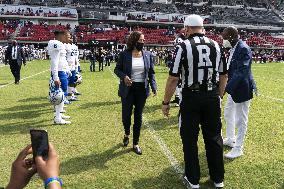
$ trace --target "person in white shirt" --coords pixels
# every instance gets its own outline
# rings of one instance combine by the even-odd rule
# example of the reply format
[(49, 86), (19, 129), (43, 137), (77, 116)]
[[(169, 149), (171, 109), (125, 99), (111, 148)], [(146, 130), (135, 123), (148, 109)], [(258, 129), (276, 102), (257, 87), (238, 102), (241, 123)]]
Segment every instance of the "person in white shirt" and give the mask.
[(76, 96), (74, 95), (75, 91), (76, 83), (75, 85), (76, 68), (78, 64), (77, 56), (78, 48), (73, 42), (73, 41), (70, 37), (70, 39), (69, 43), (65, 44), (66, 49), (67, 53), (67, 60), (70, 70), (70, 76), (68, 82), (69, 80), (68, 92), (68, 96), (71, 96), (69, 100), (72, 101), (76, 101), (78, 100)]
[[(75, 51), (75, 56), (76, 68), (76, 72), (75, 72), (76, 74), (81, 72), (80, 62), (79, 55), (79, 50), (75, 39), (73, 41), (74, 43), (73, 44)], [(77, 91), (77, 83), (74, 88), (74, 95), (81, 95), (81, 93)]]
[[(67, 71), (68, 73), (69, 69), (68, 63), (66, 57), (66, 49), (64, 44), (62, 43), (68, 43), (70, 39), (70, 35), (68, 31), (56, 31), (54, 32), (55, 36), (55, 40), (50, 40), (48, 44), (48, 52), (50, 56), (51, 66), (51, 76), (55, 84), (58, 88), (60, 87), (63, 91), (65, 96), (67, 96), (68, 78)], [(64, 102), (60, 103), (60, 104), (55, 106), (55, 114), (54, 123), (57, 124), (69, 124), (72, 122), (64, 120), (70, 118), (70, 116), (66, 116), (60, 113), (63, 111)]]
[[(150, 85), (154, 96), (156, 96), (157, 92), (157, 83), (156, 85), (154, 66), (153, 57), (151, 53), (143, 50), (145, 40), (144, 35), (140, 32), (135, 31), (131, 33), (128, 39), (127, 44), (127, 49), (120, 54), (114, 71), (115, 73), (120, 79), (119, 89), (118, 94), (121, 98), (122, 106), (122, 120), (124, 128), (124, 133), (123, 144), (125, 147), (129, 144), (129, 140), (131, 124), (131, 118), (132, 114), (134, 114), (133, 135), (133, 150), (137, 155), (142, 155), (142, 150), (139, 145), (140, 134), (142, 123), (143, 111), (147, 98), (150, 94)], [(133, 112), (134, 107), (134, 113)]]

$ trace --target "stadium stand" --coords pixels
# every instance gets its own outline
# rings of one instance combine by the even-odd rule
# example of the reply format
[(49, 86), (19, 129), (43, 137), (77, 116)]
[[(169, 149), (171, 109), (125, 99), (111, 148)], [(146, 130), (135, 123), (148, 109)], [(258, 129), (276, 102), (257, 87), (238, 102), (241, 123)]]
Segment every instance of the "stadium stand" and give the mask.
[[(172, 43), (182, 24), (186, 15), (194, 13), (203, 15), (205, 18), (205, 24), (217, 25), (222, 24), (229, 24), (263, 26), (283, 26), (283, 11), (284, 9), (283, 0), (273, 0), (270, 2), (266, 0), (261, 0), (256, 3), (252, 0), (210, 0), (206, 1), (200, 0), (193, 0), (188, 3), (176, 0), (173, 4), (150, 3), (136, 1), (98, 0), (77, 0), (65, 1), (49, 0), (44, 2), (51, 5), (68, 4), (76, 5), (78, 12), (86, 10), (98, 15), (96, 11), (100, 10), (101, 17), (96, 16), (95, 18), (104, 22), (109, 19), (110, 13), (118, 13), (113, 16), (120, 15), (120, 23), (113, 22), (120, 26), (112, 28), (111, 25), (105, 26), (95, 26), (83, 22), (73, 29), (69, 26), (55, 25), (51, 22), (33, 21), (27, 22), (22, 26), (18, 27), (20, 21), (5, 21), (0, 24), (0, 40), (8, 39), (13, 33), (19, 41), (34, 41), (38, 42), (47, 41), (54, 37), (52, 31), (56, 29), (70, 29), (77, 38), (79, 43), (87, 43), (91, 40), (114, 40), (125, 44), (125, 40), (130, 31), (135, 30), (142, 30), (145, 34), (147, 44), (168, 45)], [(0, 16), (18, 16), (16, 15), (27, 16), (58, 17), (63, 18), (78, 18), (76, 14), (72, 13), (66, 9), (59, 10), (49, 7), (43, 7), (44, 12), (40, 8), (21, 6), (20, 8), (15, 5), (11, 8), (1, 5), (0, 12)], [(248, 31), (244, 30), (242, 38), (246, 39), (247, 43), (253, 47), (284, 47), (284, 39), (273, 34), (262, 32)], [(165, 22), (165, 24), (172, 22), (180, 25), (171, 30), (172, 26), (165, 25), (161, 28), (168, 28), (162, 29), (156, 25), (148, 24), (138, 28), (135, 24), (130, 27), (127, 23), (128, 20), (142, 21)], [(222, 39), (218, 30), (213, 28), (206, 28), (206, 35), (222, 44)], [(39, 1), (29, 0), (22, 0), (18, 3), (28, 5), (35, 5)], [(11, 1), (0, 1), (3, 3), (14, 3)]]
[(35, 25), (31, 23), (29, 23), (22, 27), (20, 32), (19, 37), (15, 38), (18, 40), (25, 41), (47, 41), (53, 39), (54, 37), (53, 31), (57, 29), (66, 29), (66, 26), (56, 25), (47, 25), (45, 24)]
[(1, 5), (0, 8), (0, 16), (2, 15), (9, 16), (7, 15), (16, 16), (28, 16), (47, 17), (62, 17), (73, 18), (77, 18), (77, 16), (76, 12), (72, 12), (70, 11), (74, 9), (66, 9), (64, 10), (56, 8), (40, 7), (34, 7), (24, 5), (22, 6), (6, 6)]
[(5, 40), (9, 39), (9, 38), (15, 31), (18, 26), (19, 22), (20, 21), (14, 20), (5, 20), (0, 22), (0, 40)]

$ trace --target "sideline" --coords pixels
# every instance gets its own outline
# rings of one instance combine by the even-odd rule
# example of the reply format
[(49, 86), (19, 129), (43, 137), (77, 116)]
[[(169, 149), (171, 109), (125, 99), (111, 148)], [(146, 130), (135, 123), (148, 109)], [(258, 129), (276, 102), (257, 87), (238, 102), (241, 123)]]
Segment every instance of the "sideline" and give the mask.
[[(51, 69), (46, 69), (48, 70), (45, 70), (36, 74), (26, 77), (25, 77), (19, 80), (22, 81), (30, 78), (41, 74), (46, 72), (50, 70)], [(8, 86), (14, 84), (14, 82), (13, 82), (3, 85), (0, 86), (0, 89)]]
[(284, 103), (284, 99), (276, 98), (270, 96), (266, 96), (261, 94), (259, 94), (260, 97), (265, 98), (269, 100), (280, 102)]

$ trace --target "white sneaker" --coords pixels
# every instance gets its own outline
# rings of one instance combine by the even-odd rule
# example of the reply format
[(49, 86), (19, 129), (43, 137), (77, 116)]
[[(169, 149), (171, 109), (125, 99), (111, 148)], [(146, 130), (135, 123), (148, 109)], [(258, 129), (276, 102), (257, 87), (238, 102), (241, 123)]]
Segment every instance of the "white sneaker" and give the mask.
[(62, 119), (70, 119), (70, 116), (69, 116), (62, 114), (61, 115)]
[(243, 155), (243, 153), (242, 149), (238, 148), (236, 148), (234, 147), (229, 153), (225, 154), (225, 157), (228, 158), (233, 159), (239, 157)]
[(229, 147), (233, 148), (235, 145), (235, 140), (230, 138), (225, 138), (223, 141), (223, 145), (229, 146)]
[(223, 182), (219, 183), (215, 183), (214, 181), (214, 186), (217, 188), (223, 188), (224, 187), (224, 183)]
[(191, 189), (199, 189), (200, 188), (199, 184), (195, 185), (189, 182), (189, 181), (185, 175), (184, 178), (186, 182), (187, 182)]
[(71, 122), (69, 121), (67, 121), (63, 119), (54, 119), (54, 124), (59, 125), (71, 124)]

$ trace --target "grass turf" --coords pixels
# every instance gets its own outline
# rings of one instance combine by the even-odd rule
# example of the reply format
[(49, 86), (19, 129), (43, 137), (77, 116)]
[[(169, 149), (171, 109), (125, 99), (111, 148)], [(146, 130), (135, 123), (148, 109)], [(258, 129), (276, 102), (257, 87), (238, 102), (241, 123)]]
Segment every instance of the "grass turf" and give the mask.
[[(55, 145), (61, 159), (61, 177), (64, 182), (64, 188), (85, 189), (93, 188), (100, 189), (144, 188), (155, 189), (181, 189), (185, 187), (154, 138), (145, 125), (143, 125), (140, 144), (143, 150), (143, 156), (138, 156), (131, 152), (130, 147), (126, 148), (121, 147), (123, 132), (121, 121), (121, 107), (120, 100), (117, 94), (117, 79), (112, 76), (114, 63), (110, 69), (106, 67), (104, 72), (89, 72), (87, 64), (82, 63), (83, 73), (83, 84), (77, 88), (83, 93), (78, 102), (74, 102), (66, 108), (68, 113), (72, 118), (72, 125), (64, 126), (58, 126), (52, 125), (53, 111), (47, 100), (49, 71), (40, 74), (22, 81), (20, 85), (9, 85), (1, 88), (5, 84), (14, 81), (8, 67), (0, 67), (0, 186), (5, 186), (9, 179), (11, 164), (21, 149), (30, 143), (29, 128), (47, 129), (49, 134), (49, 140)], [(250, 112), (249, 127), (245, 144), (245, 156), (232, 161), (225, 160), (225, 188), (232, 189), (277, 189), (284, 188), (284, 144), (283, 140), (284, 132), (284, 93), (283, 76), (284, 64), (271, 63), (273, 64), (253, 64), (253, 71), (261, 95), (252, 101)], [(167, 74), (167, 70), (163, 67), (156, 67), (156, 75), (159, 89), (157, 98), (149, 97), (144, 112), (144, 116), (149, 126), (155, 130), (156, 135), (162, 139), (179, 163), (183, 167), (183, 153), (177, 123), (178, 108), (171, 108), (171, 118), (165, 119), (161, 113), (161, 106)], [(200, 133), (199, 148), (201, 171), (201, 188), (212, 188), (212, 183), (208, 181), (208, 173), (202, 136)], [(30, 76), (49, 69), (49, 61), (35, 61), (22, 68), (22, 78)], [(34, 177), (27, 188), (31, 189), (42, 188), (42, 183), (38, 177)], [(225, 152), (230, 151), (226, 147)]]

